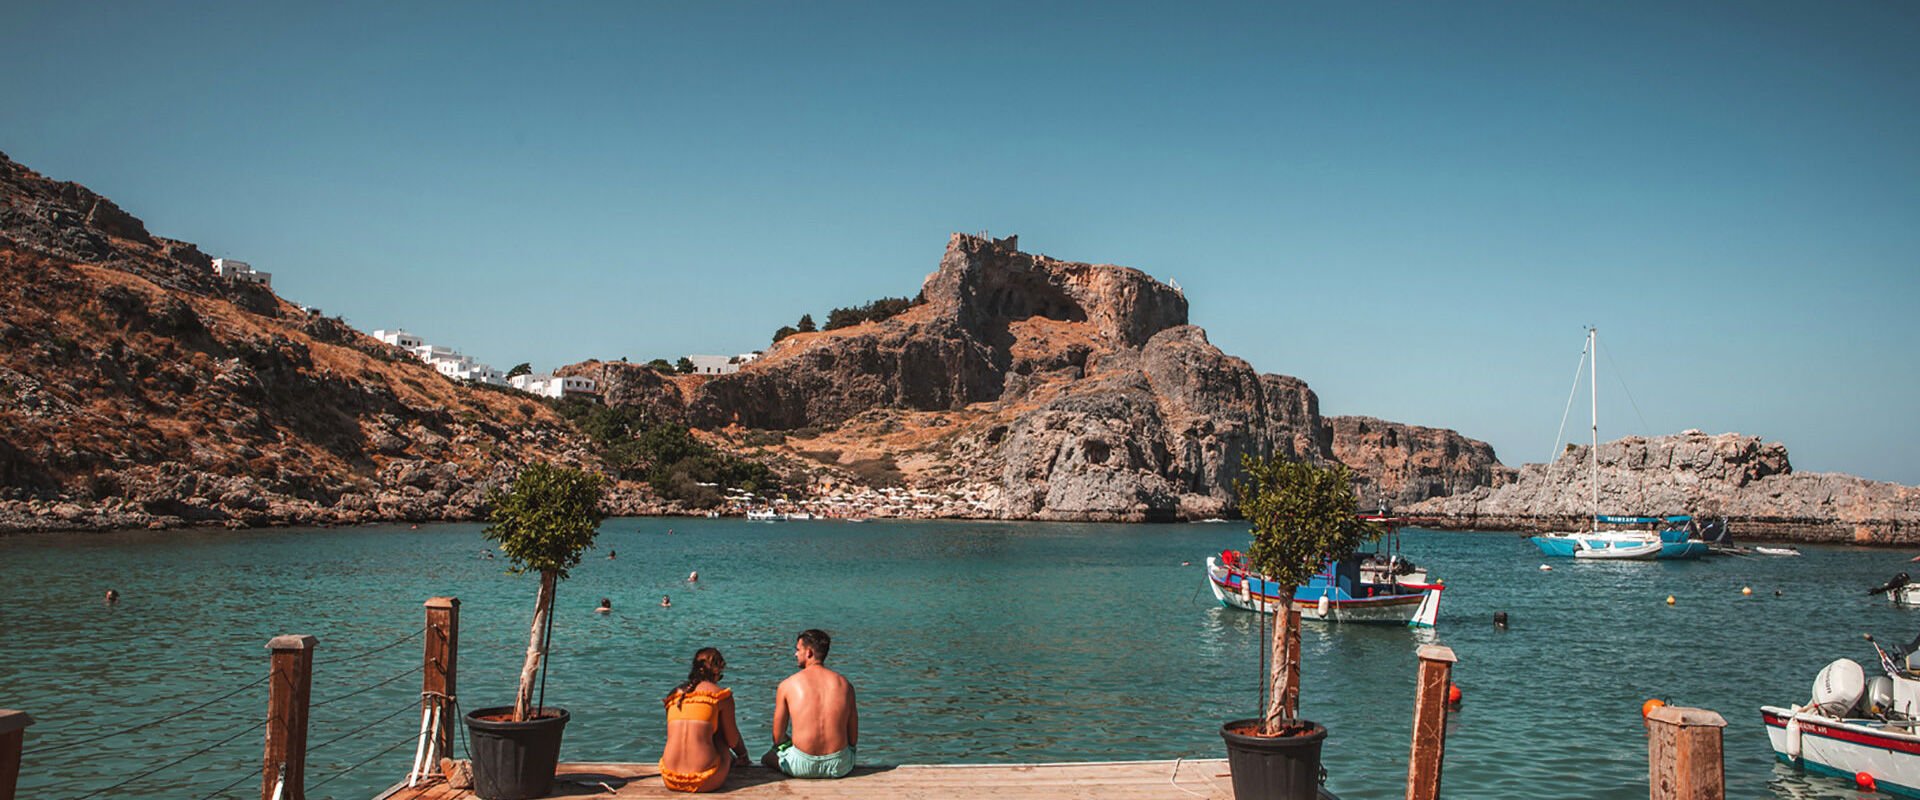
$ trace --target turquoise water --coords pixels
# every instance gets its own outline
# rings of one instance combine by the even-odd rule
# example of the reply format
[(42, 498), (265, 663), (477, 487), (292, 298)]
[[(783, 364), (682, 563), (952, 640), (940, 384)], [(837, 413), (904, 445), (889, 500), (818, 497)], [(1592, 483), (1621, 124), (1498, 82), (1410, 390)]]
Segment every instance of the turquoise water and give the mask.
[[(659, 698), (684, 675), (693, 649), (722, 647), (750, 746), (767, 746), (772, 687), (790, 671), (793, 633), (820, 626), (836, 636), (830, 662), (859, 686), (864, 763), (1021, 762), (1223, 756), (1219, 722), (1254, 714), (1259, 683), (1256, 616), (1216, 606), (1203, 587), (1203, 557), (1246, 541), (1240, 526), (899, 522), (748, 523), (736, 520), (616, 519), (560, 594), (547, 698), (573, 712), (563, 754), (571, 760), (651, 761), (663, 742)], [(469, 708), (510, 702), (531, 611), (535, 579), (506, 575), (474, 524), (346, 529), (95, 534), (0, 538), (0, 705), (33, 713), (21, 781), (23, 798), (78, 798), (204, 749), (209, 752), (100, 796), (203, 797), (238, 779), (234, 799), (256, 791), (265, 693), (266, 640), (284, 632), (318, 636), (312, 714), (309, 797), (365, 800), (402, 776), (415, 735), (422, 601), (442, 593), (462, 599), (460, 697)], [(1651, 696), (1724, 714), (1729, 797), (1856, 797), (1838, 782), (1805, 779), (1773, 763), (1756, 706), (1804, 701), (1815, 671), (1840, 654), (1873, 663), (1859, 633), (1905, 641), (1920, 617), (1865, 596), (1863, 589), (1908, 566), (1903, 551), (1805, 547), (1807, 557), (1636, 563), (1556, 562), (1554, 571), (1516, 534), (1407, 532), (1404, 549), (1450, 585), (1437, 630), (1306, 626), (1302, 713), (1327, 725), (1328, 786), (1350, 800), (1403, 795), (1418, 644), (1438, 641), (1454, 648), (1466, 702), (1450, 723), (1445, 781), (1452, 797), (1639, 798), (1648, 791), (1639, 705)], [(94, 739), (238, 691), (200, 712), (117, 737)], [(1492, 629), (1493, 611), (1509, 611), (1511, 630)], [(123, 593), (117, 607), (99, 601), (107, 586)], [(614, 599), (613, 615), (591, 613), (601, 597)]]

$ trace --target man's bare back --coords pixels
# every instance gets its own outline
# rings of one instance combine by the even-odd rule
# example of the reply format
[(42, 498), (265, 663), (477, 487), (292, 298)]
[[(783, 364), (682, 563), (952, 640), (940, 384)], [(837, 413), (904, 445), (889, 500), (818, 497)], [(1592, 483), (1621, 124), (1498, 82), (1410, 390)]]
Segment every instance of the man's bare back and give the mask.
[(797, 747), (810, 754), (831, 754), (857, 744), (857, 719), (854, 688), (841, 674), (815, 662), (786, 679), (779, 686), (776, 699), (776, 719), (781, 718), (780, 709), (784, 709), (791, 728), (791, 742)]
[(773, 721), (773, 739), (777, 746), (763, 758), (763, 764), (777, 768), (794, 777), (825, 778), (843, 777), (851, 770), (858, 740), (858, 715), (854, 688), (846, 678), (822, 664), (830, 648), (830, 637), (820, 630), (807, 630), (796, 641), (794, 654), (799, 670), (778, 685)]

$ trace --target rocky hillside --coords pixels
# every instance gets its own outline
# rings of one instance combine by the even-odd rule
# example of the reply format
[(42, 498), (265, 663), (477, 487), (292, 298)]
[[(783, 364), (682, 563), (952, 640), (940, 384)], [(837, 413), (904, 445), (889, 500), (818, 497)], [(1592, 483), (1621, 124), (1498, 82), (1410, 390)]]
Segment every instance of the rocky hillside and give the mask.
[[(1734, 433), (1710, 435), (1692, 429), (1677, 435), (1652, 438), (1631, 437), (1599, 445), (1599, 498), (1601, 513), (1631, 515), (1689, 514), (1727, 517), (1736, 537), (1881, 544), (1913, 542), (1920, 534), (1920, 488), (1837, 474), (1794, 472), (1784, 445)], [(1584, 526), (1591, 511), (1593, 447), (1571, 444), (1551, 465), (1527, 464), (1512, 482), (1429, 500), (1411, 510), (1416, 514), (1434, 516), (1448, 525), (1465, 528), (1538, 531)]]
[(1258, 373), (1244, 361), (1221, 352), (1187, 318), (1187, 299), (1178, 291), (1133, 268), (1063, 261), (1019, 250), (1015, 238), (992, 239), (956, 234), (920, 292), (925, 302), (894, 318), (785, 338), (758, 360), (729, 375), (668, 377), (638, 365), (587, 362), (564, 371), (591, 375), (606, 385), (606, 402), (643, 407), (665, 419), (728, 435), (737, 447), (814, 461), (821, 468), (817, 488), (828, 493), (892, 483), (945, 499), (930, 506), (939, 514), (1021, 519), (1116, 520), (1189, 519), (1230, 514), (1230, 488), (1242, 455), (1276, 453), (1320, 462), (1345, 461), (1361, 471), (1371, 503), (1408, 504), (1447, 490), (1498, 484), (1510, 475), (1486, 445), (1450, 432), (1375, 421), (1342, 425), (1321, 416), (1316, 395), (1298, 378)]
[[(570, 428), (542, 405), (510, 393), (463, 387), (335, 320), (307, 314), (263, 288), (225, 283), (212, 276), (209, 259), (192, 245), (151, 235), (140, 221), (78, 184), (51, 181), (0, 155), (0, 530), (149, 527), (201, 524), (251, 525), (471, 518), (485, 492), (530, 458), (592, 464)], [(638, 502), (624, 490), (619, 503)]]

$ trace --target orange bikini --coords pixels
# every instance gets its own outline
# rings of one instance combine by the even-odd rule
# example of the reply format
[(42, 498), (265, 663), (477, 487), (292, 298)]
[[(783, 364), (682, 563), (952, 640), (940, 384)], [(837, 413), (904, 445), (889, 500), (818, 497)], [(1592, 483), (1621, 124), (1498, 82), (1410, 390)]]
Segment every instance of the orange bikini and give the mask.
[[(716, 692), (697, 691), (677, 692), (664, 701), (668, 723), (685, 720), (715, 724), (718, 714), (717, 707), (720, 702), (731, 698), (733, 692), (729, 689), (722, 689)], [(664, 786), (671, 790), (685, 792), (697, 792), (720, 768), (722, 761), (704, 770), (689, 773), (669, 771), (662, 764), (660, 772)], [(724, 759), (728, 756), (721, 753), (720, 758)]]

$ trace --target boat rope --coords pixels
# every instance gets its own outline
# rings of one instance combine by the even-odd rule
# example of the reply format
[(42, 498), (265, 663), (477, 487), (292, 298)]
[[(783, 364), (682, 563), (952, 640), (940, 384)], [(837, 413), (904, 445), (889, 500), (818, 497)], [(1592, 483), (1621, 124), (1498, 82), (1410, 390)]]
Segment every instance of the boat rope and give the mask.
[(329, 783), (401, 747), (414, 741), (414, 737), (410, 734), (395, 743), (365, 759), (307, 787), (306, 792), (312, 792)]
[(357, 654), (315, 662), (317, 664), (333, 664), (353, 661), (365, 658), (403, 644), (424, 633), (428, 629), (424, 626), (391, 643)]
[(1549, 471), (1559, 456), (1559, 450), (1566, 422), (1570, 414), (1571, 406), (1576, 396), (1581, 374), (1586, 365), (1586, 361), (1589, 355), (1587, 345), (1583, 342), (1581, 360), (1577, 366), (1567, 402), (1553, 446), (1554, 451), (1550, 455), (1545, 463)]
[(123, 787), (142, 779), (206, 754), (247, 734), (260, 730), (267, 725), (267, 719), (255, 724), (213, 744), (175, 760), (133, 776), (119, 783), (78, 796), (73, 800), (85, 800)]
[(357, 690), (321, 701), (311, 702), (310, 707), (318, 707), (359, 695), (392, 683), (420, 672), (423, 666), (413, 666), (398, 674)]
[(1642, 425), (1643, 435), (1652, 436), (1651, 427), (1645, 419), (1624, 379), (1624, 374), (1613, 358), (1610, 350), (1605, 350), (1602, 344), (1603, 351), (1609, 361), (1609, 365)]
[(363, 732), (402, 714), (419, 708), (419, 701), (415, 699), (410, 701), (399, 709), (374, 721), (322, 743), (308, 748), (307, 753), (311, 754), (333, 744)]
[(174, 719), (191, 714), (265, 683), (271, 676), (269, 675), (195, 706), (141, 724), (103, 735), (80, 738), (73, 741), (35, 748), (27, 753), (36, 756), (49, 753), (62, 751), (90, 743), (112, 738), (150, 728)]
[(1169, 778), (1170, 784), (1181, 791), (1192, 796), (1205, 798), (1210, 795), (1195, 791), (1179, 785), (1177, 780), (1180, 768), (1185, 756), (1175, 758)]
[(236, 779), (206, 795), (202, 796), (201, 800), (214, 800), (229, 791), (250, 779), (257, 779), (260, 775), (258, 770), (251, 770)]

